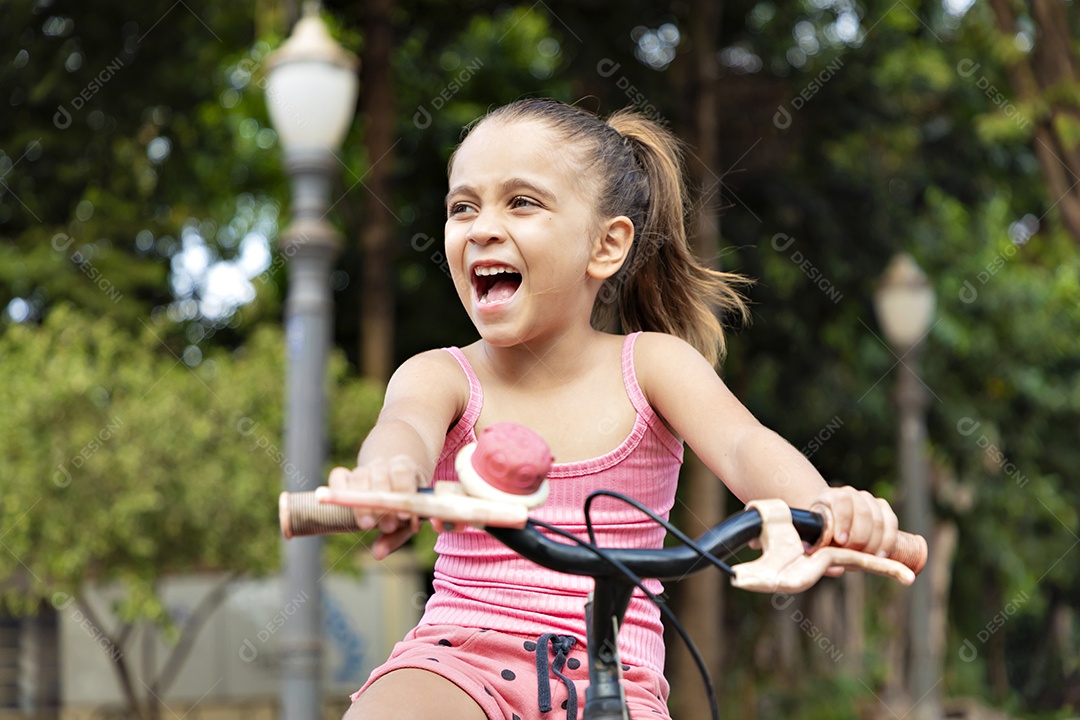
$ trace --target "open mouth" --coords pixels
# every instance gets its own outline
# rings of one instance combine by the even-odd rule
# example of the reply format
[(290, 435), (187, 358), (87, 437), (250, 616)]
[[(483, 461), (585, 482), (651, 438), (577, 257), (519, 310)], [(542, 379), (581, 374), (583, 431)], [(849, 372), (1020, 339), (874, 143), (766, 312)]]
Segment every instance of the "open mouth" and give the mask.
[(472, 279), (475, 293), (479, 304), (494, 304), (507, 301), (515, 294), (522, 281), (522, 275), (511, 267), (502, 265), (478, 265), (473, 268)]

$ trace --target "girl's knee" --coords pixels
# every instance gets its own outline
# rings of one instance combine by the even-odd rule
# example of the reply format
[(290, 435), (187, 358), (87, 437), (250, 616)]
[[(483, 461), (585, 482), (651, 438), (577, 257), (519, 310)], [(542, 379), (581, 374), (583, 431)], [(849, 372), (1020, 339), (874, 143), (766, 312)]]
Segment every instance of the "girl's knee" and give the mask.
[(487, 720), (487, 716), (476, 702), (464, 691), (453, 683), (439, 675), (421, 669), (400, 669), (388, 673), (374, 682), (359, 696), (346, 713), (342, 720), (429, 720), (434, 717), (451, 717), (462, 720)]
[(361, 717), (359, 713), (359, 700), (355, 701), (357, 702), (353, 702), (343, 716), (342, 720), (357, 720)]

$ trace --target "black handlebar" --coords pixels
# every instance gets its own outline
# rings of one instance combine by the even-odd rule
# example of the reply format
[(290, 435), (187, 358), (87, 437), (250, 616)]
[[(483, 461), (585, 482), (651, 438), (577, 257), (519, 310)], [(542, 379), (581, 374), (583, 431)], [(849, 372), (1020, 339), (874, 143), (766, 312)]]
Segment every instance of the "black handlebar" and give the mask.
[[(586, 691), (585, 716), (588, 720), (622, 719), (624, 706), (618, 651), (618, 630), (636, 585), (655, 602), (656, 598), (641, 584), (641, 579), (679, 580), (712, 564), (731, 575), (733, 571), (723, 563), (761, 534), (762, 517), (755, 508), (734, 514), (696, 539), (696, 548), (688, 545), (651, 549), (599, 548), (566, 533), (566, 538), (580, 544), (570, 544), (554, 540), (560, 529), (539, 521), (526, 520), (523, 529), (485, 525), (485, 531), (524, 558), (554, 571), (595, 578), (595, 589), (585, 607), (590, 684)], [(284, 537), (353, 531), (358, 529), (352, 508), (320, 503), (315, 493), (282, 493), (278, 506)], [(806, 510), (790, 509), (792, 524), (803, 541), (815, 546), (826, 531), (826, 519), (820, 514)], [(906, 546), (894, 552), (894, 556), (917, 573), (926, 560), (926, 542), (917, 536), (908, 536)], [(718, 718), (715, 697), (705, 664), (665, 604), (656, 601), (659, 608), (686, 642), (705, 680), (713, 717)]]
[[(544, 567), (564, 573), (598, 578), (623, 577), (623, 572), (586, 547), (558, 542), (541, 533), (530, 520), (524, 529), (486, 527), (486, 532), (522, 556)], [(603, 548), (605, 555), (623, 564), (639, 577), (666, 580), (679, 579), (704, 567), (702, 557), (695, 549), (685, 546), (656, 549)], [(734, 514), (702, 535), (697, 542), (704, 550), (722, 560), (731, 556), (760, 534), (761, 518), (756, 510), (750, 509)], [(823, 516), (809, 511), (791, 509), (793, 524), (803, 540), (813, 545), (820, 537), (824, 526)]]

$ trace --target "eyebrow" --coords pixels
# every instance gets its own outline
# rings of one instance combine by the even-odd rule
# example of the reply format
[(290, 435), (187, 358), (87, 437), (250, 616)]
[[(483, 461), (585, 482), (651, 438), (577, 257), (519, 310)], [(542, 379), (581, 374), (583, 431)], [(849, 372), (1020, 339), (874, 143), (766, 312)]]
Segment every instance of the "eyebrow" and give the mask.
[[(500, 184), (498, 192), (502, 195), (508, 194), (516, 190), (524, 190), (539, 197), (546, 202), (553, 203), (556, 199), (554, 194), (540, 186), (528, 180), (521, 178), (509, 178)], [(480, 194), (471, 186), (464, 183), (451, 188), (445, 199), (444, 203), (449, 203), (450, 198), (457, 194), (463, 194), (476, 196)]]

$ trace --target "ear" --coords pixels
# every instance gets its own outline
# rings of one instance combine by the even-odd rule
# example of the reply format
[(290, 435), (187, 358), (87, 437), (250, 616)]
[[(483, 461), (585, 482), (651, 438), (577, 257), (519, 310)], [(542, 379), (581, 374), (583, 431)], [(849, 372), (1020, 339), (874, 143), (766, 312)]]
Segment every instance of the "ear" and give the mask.
[(594, 245), (587, 271), (590, 277), (603, 280), (613, 276), (623, 264), (632, 246), (634, 238), (634, 226), (631, 220), (625, 216), (619, 216), (609, 219), (601, 224), (601, 235)]

